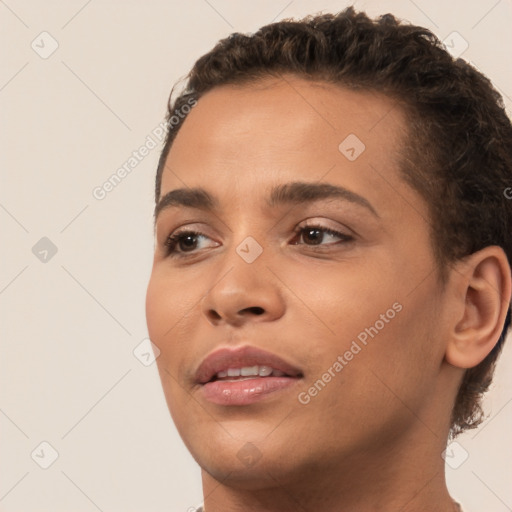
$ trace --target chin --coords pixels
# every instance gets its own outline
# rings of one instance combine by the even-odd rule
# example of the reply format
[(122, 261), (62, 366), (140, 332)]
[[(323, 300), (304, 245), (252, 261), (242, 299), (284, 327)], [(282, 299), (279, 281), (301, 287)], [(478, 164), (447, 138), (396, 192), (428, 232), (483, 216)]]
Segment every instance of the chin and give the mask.
[[(319, 454), (315, 455), (314, 447), (302, 446), (302, 454), (299, 446), (289, 444), (289, 436), (276, 437), (270, 442), (264, 440), (268, 430), (252, 438), (262, 440), (251, 442), (247, 431), (234, 433), (230, 428), (231, 437), (220, 427), (223, 434), (216, 430), (215, 435), (208, 435), (204, 429), (193, 437), (189, 434), (184, 441), (193, 457), (204, 472), (216, 480), (232, 487), (247, 490), (267, 489), (273, 487), (302, 480), (303, 475), (308, 472), (308, 468), (317, 468), (317, 458), (325, 459)], [(241, 431), (244, 425), (240, 425)]]
[(275, 456), (270, 458), (262, 458), (251, 465), (240, 462), (235, 454), (224, 455), (219, 452), (207, 456), (204, 454), (198, 457), (194, 457), (203, 471), (219, 482), (234, 488), (252, 491), (266, 489), (293, 480), (298, 471), (297, 467), (293, 468), (291, 464), (284, 465)]

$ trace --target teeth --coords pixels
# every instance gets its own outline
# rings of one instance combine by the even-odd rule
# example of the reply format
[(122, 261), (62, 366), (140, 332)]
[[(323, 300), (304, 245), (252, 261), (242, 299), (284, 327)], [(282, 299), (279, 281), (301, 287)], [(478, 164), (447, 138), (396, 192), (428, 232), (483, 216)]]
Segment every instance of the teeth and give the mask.
[(258, 365), (250, 367), (245, 367), (241, 368), (240, 373), (243, 376), (257, 376), (258, 374)]
[(262, 366), (255, 365), (253, 366), (238, 368), (229, 368), (224, 371), (219, 371), (216, 375), (217, 378), (220, 379), (228, 377), (244, 377), (257, 376), (261, 377), (276, 376), (278, 377), (286, 374), (280, 370), (276, 370), (269, 366), (261, 365)]
[(258, 371), (259, 376), (264, 377), (271, 375), (273, 371), (271, 367), (267, 366), (260, 366), (259, 369), (259, 373)]

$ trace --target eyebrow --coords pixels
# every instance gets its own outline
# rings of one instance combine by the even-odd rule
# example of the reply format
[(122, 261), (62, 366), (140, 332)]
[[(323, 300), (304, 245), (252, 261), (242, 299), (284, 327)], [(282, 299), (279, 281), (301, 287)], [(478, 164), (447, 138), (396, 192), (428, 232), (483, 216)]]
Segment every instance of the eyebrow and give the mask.
[[(271, 190), (266, 203), (271, 209), (286, 204), (298, 205), (304, 203), (309, 203), (324, 199), (338, 199), (345, 200), (365, 208), (375, 216), (380, 217), (369, 201), (362, 196), (343, 187), (327, 183), (293, 182), (274, 186)], [(161, 212), (171, 207), (179, 206), (213, 211), (219, 208), (219, 201), (203, 188), (184, 188), (176, 189), (166, 193), (155, 206), (154, 215), (155, 222)]]

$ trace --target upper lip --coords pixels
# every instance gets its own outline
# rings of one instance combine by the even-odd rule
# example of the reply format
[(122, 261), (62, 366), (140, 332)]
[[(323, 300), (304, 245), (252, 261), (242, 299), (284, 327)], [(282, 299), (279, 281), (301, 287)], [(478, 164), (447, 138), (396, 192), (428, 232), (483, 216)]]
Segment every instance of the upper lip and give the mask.
[(280, 370), (288, 376), (293, 377), (302, 377), (302, 373), (300, 369), (287, 362), (280, 357), (274, 354), (252, 346), (246, 345), (247, 346), (232, 348), (220, 348), (210, 353), (200, 364), (195, 374), (195, 381), (201, 384), (208, 383), (219, 371), (225, 371), (230, 368), (240, 368), (257, 365), (262, 366), (269, 366), (276, 370)]

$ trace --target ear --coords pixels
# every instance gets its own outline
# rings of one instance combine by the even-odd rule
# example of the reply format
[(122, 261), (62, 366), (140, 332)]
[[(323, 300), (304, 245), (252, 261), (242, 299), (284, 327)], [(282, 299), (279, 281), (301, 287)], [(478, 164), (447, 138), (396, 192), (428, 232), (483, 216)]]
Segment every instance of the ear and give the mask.
[(453, 267), (451, 274), (456, 290), (454, 295), (456, 318), (450, 329), (451, 335), (446, 350), (445, 358), (448, 363), (459, 368), (471, 368), (477, 365), (488, 355), (499, 340), (510, 304), (511, 296), (511, 270), (506, 255), (501, 247), (495, 246), (489, 246), (469, 256)]

